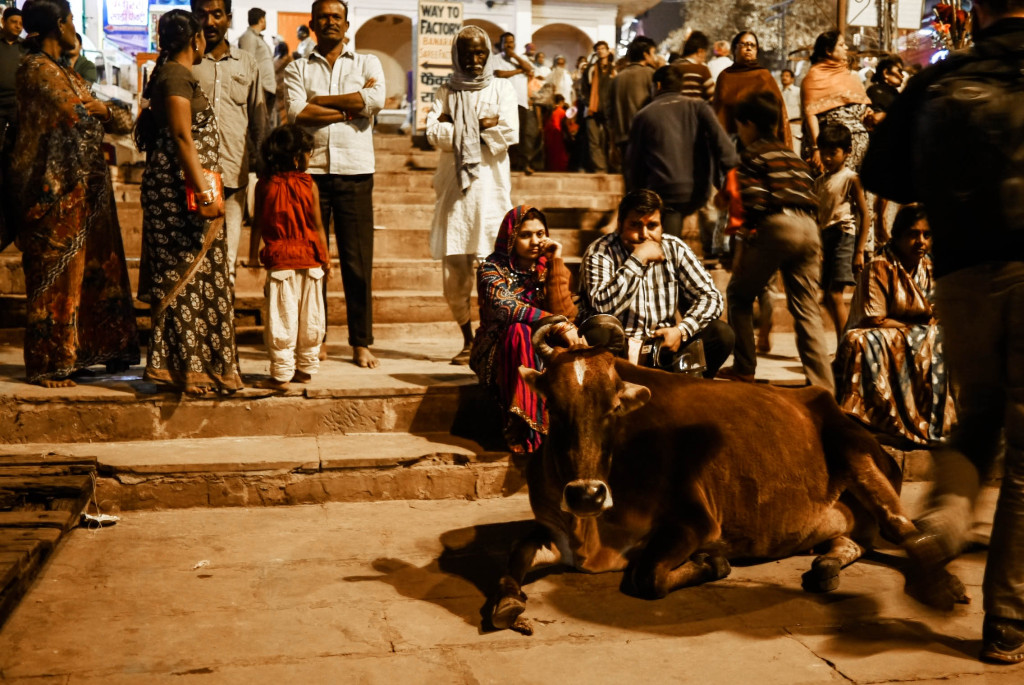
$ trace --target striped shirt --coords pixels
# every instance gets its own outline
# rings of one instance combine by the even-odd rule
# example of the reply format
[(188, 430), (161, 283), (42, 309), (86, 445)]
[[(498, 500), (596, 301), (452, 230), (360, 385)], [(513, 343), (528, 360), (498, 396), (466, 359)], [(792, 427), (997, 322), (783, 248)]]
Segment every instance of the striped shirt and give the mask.
[(813, 179), (808, 165), (780, 140), (762, 138), (744, 149), (741, 155), (741, 162), (737, 175), (744, 212), (749, 228), (754, 229), (768, 216), (780, 213), (785, 209), (801, 211), (813, 217), (817, 215), (817, 202), (813, 188)]
[(672, 63), (670, 67), (683, 77), (683, 85), (681, 92), (684, 96), (704, 99), (710, 101), (714, 92), (715, 83), (710, 71), (706, 65), (691, 61), (689, 58), (682, 58)]
[(675, 314), (679, 310), (683, 316), (679, 327), (691, 338), (722, 314), (723, 297), (691, 249), (679, 238), (664, 234), (661, 245), (665, 258), (664, 262), (642, 264), (623, 243), (616, 232), (601, 237), (590, 245), (583, 258), (581, 272), (580, 299), (581, 320), (598, 313), (613, 315), (621, 321), (628, 337), (649, 338), (657, 329), (676, 325)]

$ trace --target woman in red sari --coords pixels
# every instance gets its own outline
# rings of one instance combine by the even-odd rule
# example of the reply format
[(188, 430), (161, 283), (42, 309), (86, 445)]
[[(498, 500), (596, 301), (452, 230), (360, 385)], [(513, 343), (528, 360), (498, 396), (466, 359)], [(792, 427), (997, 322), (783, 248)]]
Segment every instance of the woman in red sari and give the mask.
[[(496, 239), (493, 253), (479, 266), (477, 277), (481, 322), (472, 346), (470, 365), (484, 386), (493, 390), (506, 413), (504, 433), (511, 450), (520, 453), (537, 451), (547, 430), (547, 414), (542, 399), (526, 386), (518, 372), (520, 366), (539, 368), (541, 363), (533, 351), (531, 325), (549, 316), (560, 314), (572, 320), (576, 313), (569, 291), (569, 274), (561, 257), (561, 245), (550, 238), (543, 212), (522, 204), (506, 214)], [(580, 341), (574, 326), (566, 321), (555, 329), (570, 346)]]

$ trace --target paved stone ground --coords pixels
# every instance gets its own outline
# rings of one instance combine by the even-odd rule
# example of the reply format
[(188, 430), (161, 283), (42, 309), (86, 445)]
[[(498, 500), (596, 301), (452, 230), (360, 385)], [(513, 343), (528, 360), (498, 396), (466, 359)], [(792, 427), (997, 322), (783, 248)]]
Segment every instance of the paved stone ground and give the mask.
[[(947, 616), (925, 609), (903, 595), (898, 552), (881, 554), (845, 569), (840, 590), (825, 596), (806, 595), (798, 583), (809, 556), (735, 568), (729, 579), (679, 591), (656, 603), (633, 599), (618, 592), (621, 575), (548, 574), (527, 587), (534, 636), (481, 630), (481, 610), (498, 576), (507, 546), (525, 527), (530, 511), (524, 496), (475, 501), (392, 502), (276, 508), (129, 512), (111, 529), (73, 531), (0, 633), (0, 680), (21, 685), (153, 683), (337, 683), (342, 682), (567, 683), (672, 682), (711, 683), (950, 682), (1007, 684), (1024, 682), (1024, 667), (991, 666), (979, 663), (983, 550), (958, 559), (954, 567), (976, 599)], [(911, 483), (903, 496), (912, 510), (924, 486)], [(991, 517), (993, 492), (989, 492), (980, 517)]]

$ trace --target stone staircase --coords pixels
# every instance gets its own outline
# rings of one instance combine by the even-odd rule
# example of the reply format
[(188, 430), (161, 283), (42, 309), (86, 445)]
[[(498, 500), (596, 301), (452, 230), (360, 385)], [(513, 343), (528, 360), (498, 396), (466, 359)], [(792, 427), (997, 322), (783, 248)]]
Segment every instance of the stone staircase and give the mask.
[[(432, 182), (439, 152), (415, 149), (406, 136), (377, 135), (375, 139), (377, 170), (374, 189), (375, 229), (374, 272), (373, 276), (375, 337), (382, 341), (401, 339), (415, 329), (433, 338), (450, 328), (448, 335), (457, 338), (458, 332), (454, 326), (445, 327), (451, 316), (442, 295), (440, 263), (430, 258), (427, 238), (436, 200)], [(540, 174), (528, 177), (518, 173), (513, 174), (513, 203), (529, 203), (545, 211), (554, 237), (564, 244), (564, 252), (571, 265), (577, 263), (588, 243), (613, 226), (615, 209), (623, 191), (622, 180), (618, 175)], [(141, 240), (142, 215), (138, 184), (114, 183), (117, 206), (132, 285), (136, 288)], [(0, 254), (0, 329), (20, 328), (23, 324), (24, 281), (19, 255), (13, 246)], [(243, 332), (259, 323), (255, 315), (263, 300), (264, 271), (239, 266), (236, 287), (236, 308), (241, 316), (238, 323)], [(329, 281), (327, 307), (330, 326), (345, 329), (345, 306), (340, 274)], [(246, 260), (249, 239), (248, 228), (244, 226), (239, 251), (241, 262)], [(139, 304), (140, 314), (144, 314), (145, 305)], [(336, 247), (332, 239), (332, 254), (336, 255)]]
[[(469, 369), (448, 364), (461, 339), (441, 294), (441, 268), (428, 254), (428, 232), (434, 208), (433, 175), (439, 153), (415, 149), (405, 136), (376, 136), (374, 303), (376, 350), (384, 362), (380, 370), (357, 370), (347, 362), (344, 297), (340, 277), (330, 280), (328, 300), (330, 356), (312, 385), (283, 394), (250, 387), (229, 397), (186, 400), (142, 380), (139, 366), (116, 378), (102, 377), (67, 390), (45, 390), (22, 382), (20, 361), (25, 289), (19, 253), (12, 248), (0, 254), (0, 343), (0, 401), (0, 449), (0, 461), (50, 454), (97, 460), (99, 503), (106, 509), (313, 503), (326, 501), (501, 496), (522, 487), (520, 471), (503, 447), (500, 413)], [(619, 176), (571, 174), (513, 175), (513, 202), (527, 202), (544, 210), (569, 262), (576, 264), (589, 242), (611, 227), (623, 184)], [(236, 288), (241, 366), (248, 386), (266, 373), (267, 364), (256, 334), (265, 273), (239, 266)], [(137, 283), (142, 220), (138, 185), (117, 182), (115, 194), (133, 289)], [(147, 328), (146, 306), (138, 303), (140, 327)], [(246, 228), (240, 242), (243, 259), (249, 242)]]

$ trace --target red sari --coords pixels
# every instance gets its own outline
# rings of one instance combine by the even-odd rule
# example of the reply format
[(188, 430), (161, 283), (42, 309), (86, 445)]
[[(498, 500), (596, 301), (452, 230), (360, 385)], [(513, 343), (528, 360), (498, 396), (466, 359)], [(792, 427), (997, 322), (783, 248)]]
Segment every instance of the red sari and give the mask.
[(547, 431), (548, 419), (543, 400), (524, 383), (517, 369), (521, 366), (537, 369), (543, 367), (532, 346), (532, 324), (556, 313), (573, 318), (575, 313), (569, 293), (569, 274), (561, 259), (549, 261), (542, 256), (533, 270), (523, 272), (515, 268), (514, 253), (515, 238), (530, 207), (521, 204), (506, 214), (495, 242), (494, 251), (480, 264), (477, 276), (481, 323), (473, 342), (470, 365), (484, 386), (493, 390), (506, 413), (504, 433), (510, 449), (519, 454), (538, 450)]
[(565, 142), (568, 123), (566, 115), (566, 110), (562, 107), (555, 107), (544, 127), (544, 137), (546, 160), (546, 170), (554, 172), (564, 172), (568, 170), (569, 164), (569, 154)]

